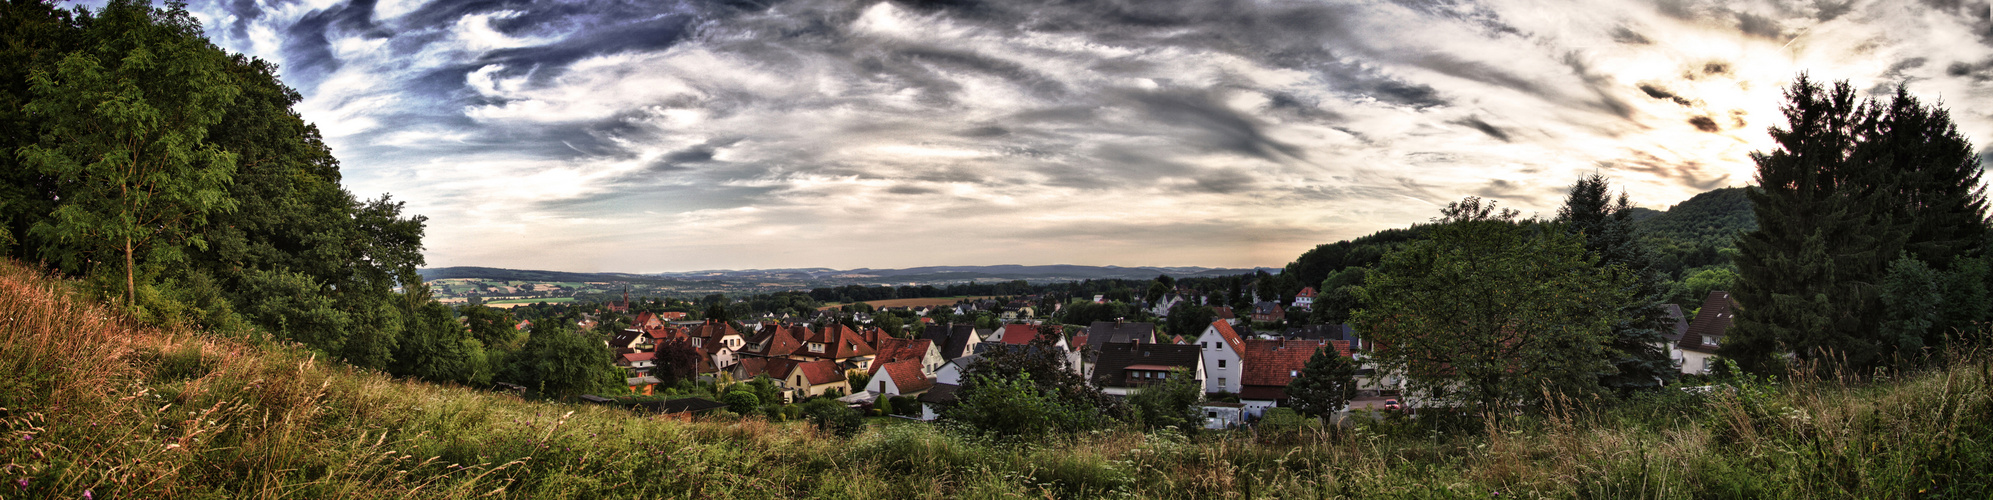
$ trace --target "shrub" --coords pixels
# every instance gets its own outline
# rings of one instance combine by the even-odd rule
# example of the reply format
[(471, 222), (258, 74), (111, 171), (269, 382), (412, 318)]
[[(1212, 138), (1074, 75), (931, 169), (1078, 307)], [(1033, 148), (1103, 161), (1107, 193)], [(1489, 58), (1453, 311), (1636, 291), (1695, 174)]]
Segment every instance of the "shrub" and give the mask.
[(832, 398), (820, 397), (805, 402), (802, 406), (803, 415), (818, 429), (839, 436), (850, 436), (855, 434), (862, 428), (862, 419), (858, 412), (848, 407), (843, 403)]

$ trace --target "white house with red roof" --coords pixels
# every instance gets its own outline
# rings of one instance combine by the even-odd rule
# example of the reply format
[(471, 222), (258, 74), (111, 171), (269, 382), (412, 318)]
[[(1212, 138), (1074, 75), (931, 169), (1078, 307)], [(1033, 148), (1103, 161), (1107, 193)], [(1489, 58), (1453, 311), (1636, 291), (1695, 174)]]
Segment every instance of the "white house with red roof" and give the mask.
[(936, 380), (921, 364), (920, 359), (905, 359), (881, 364), (862, 389), (884, 395), (918, 395), (935, 386)]
[(1268, 340), (1248, 339), (1243, 342), (1243, 358), (1244, 370), (1240, 377), (1241, 389), (1238, 393), (1248, 415), (1259, 416), (1268, 408), (1287, 405), (1286, 387), (1306, 365), (1307, 361), (1318, 351), (1331, 348), (1334, 354), (1348, 358), (1351, 354), (1349, 342), (1341, 340)]
[(1317, 290), (1312, 287), (1305, 287), (1297, 294), (1292, 303), (1292, 307), (1298, 309), (1311, 311), (1313, 303), (1317, 295)]
[(1243, 340), (1230, 323), (1220, 320), (1210, 324), (1195, 342), (1202, 352), (1205, 376), (1205, 392), (1210, 393), (1223, 392), (1238, 393), (1241, 389), (1241, 376), (1244, 372), (1242, 364), (1244, 349)]

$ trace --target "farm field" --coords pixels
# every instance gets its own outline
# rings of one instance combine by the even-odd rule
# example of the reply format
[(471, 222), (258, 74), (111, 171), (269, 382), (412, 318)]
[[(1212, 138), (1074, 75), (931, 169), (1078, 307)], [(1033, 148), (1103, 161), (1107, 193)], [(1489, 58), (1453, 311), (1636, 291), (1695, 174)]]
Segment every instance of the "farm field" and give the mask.
[(484, 303), (485, 306), (496, 308), (508, 308), (544, 302), (549, 303), (561, 303), (574, 302), (576, 299), (572, 297), (552, 297), (550, 298), (510, 299), (489, 301)]
[[(920, 298), (876, 300), (872, 301), (862, 301), (876, 308), (901, 307), (929, 307), (943, 305), (950, 305), (964, 299), (980, 299), (989, 298), (993, 296), (957, 296), (953, 297)], [(842, 303), (835, 303), (822, 306), (819, 310), (832, 309), (850, 304)]]

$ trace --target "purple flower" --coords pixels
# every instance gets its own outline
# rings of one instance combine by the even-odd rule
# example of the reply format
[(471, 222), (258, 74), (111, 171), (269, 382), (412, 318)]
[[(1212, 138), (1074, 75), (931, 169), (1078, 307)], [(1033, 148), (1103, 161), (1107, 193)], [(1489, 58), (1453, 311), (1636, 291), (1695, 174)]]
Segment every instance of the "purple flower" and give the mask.
[(94, 496), (91, 490), (86, 489), (83, 493), (83, 498), (86, 500), (93, 500)]
[(30, 441), (34, 439), (34, 435), (32, 434), (24, 434), (22, 438), (25, 441)]
[(22, 477), (24, 478), (17, 479), (16, 484), (17, 488), (21, 489), (25, 489), (29, 485), (30, 481), (28, 478)]

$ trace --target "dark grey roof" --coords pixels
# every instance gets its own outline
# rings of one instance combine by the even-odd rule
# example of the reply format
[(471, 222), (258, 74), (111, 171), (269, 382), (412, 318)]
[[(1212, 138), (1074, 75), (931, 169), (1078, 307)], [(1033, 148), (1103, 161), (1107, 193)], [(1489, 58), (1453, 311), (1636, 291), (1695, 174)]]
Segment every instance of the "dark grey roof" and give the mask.
[(1711, 291), (1698, 311), (1697, 315), (1677, 344), (1678, 348), (1685, 350), (1708, 353), (1714, 353), (1734, 319), (1736, 303), (1727, 291)]
[(1665, 304), (1662, 306), (1664, 313), (1664, 327), (1661, 331), (1664, 338), (1671, 343), (1678, 342), (1689, 329), (1689, 323), (1684, 312), (1678, 304)]
[(1097, 321), (1087, 328), (1087, 344), (1098, 353), (1104, 345), (1111, 344), (1140, 342), (1146, 344), (1155, 343), (1155, 328), (1153, 323), (1136, 323)]
[(931, 325), (927, 327), (921, 338), (929, 340), (939, 348), (941, 356), (945, 359), (954, 359), (970, 353), (968, 345), (971, 337), (975, 334), (973, 325), (963, 324), (959, 325)]
[(698, 413), (728, 407), (725, 403), (697, 397), (674, 399), (666, 401), (651, 401), (638, 403), (634, 406), (653, 412), (668, 414), (689, 412)]
[(1185, 368), (1195, 371), (1200, 359), (1201, 348), (1197, 345), (1183, 344), (1151, 344), (1116, 343), (1103, 346), (1093, 373), (1092, 382), (1097, 386), (1125, 386), (1124, 373), (1127, 367), (1139, 365), (1159, 365)]
[(959, 385), (951, 384), (937, 384), (918, 396), (917, 400), (924, 403), (943, 404), (948, 404), (956, 401), (956, 394), (960, 387)]

